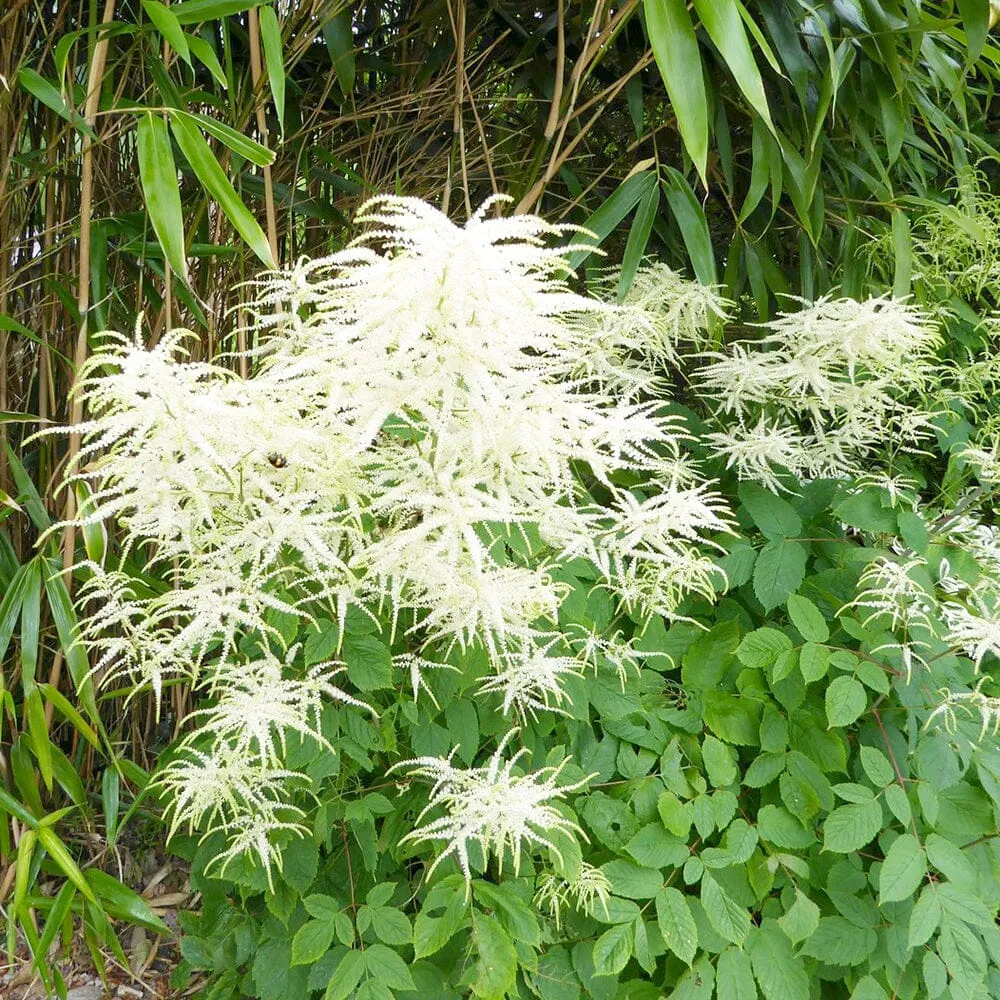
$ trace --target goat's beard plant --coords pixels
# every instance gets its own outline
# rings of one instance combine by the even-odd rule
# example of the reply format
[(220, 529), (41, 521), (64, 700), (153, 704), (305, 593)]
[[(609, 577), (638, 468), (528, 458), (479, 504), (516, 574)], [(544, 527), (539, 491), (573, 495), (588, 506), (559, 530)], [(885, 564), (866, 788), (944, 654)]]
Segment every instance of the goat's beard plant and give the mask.
[[(354, 929), (329, 884), (303, 901), (311, 918), (291, 945), (292, 965), (316, 961), (336, 934), (344, 945), (372, 932), (381, 943), (338, 965), (338, 998), (383, 973), (384, 945), (413, 945), (415, 960), (434, 954), (462, 927), (470, 896), (497, 913), (504, 931), (471, 922), (485, 970), (473, 992), (487, 998), (511, 990), (517, 965), (534, 972), (541, 937), (524, 897), (550, 916), (556, 941), (568, 920), (599, 937), (571, 962), (581, 984), (620, 973), (632, 959), (651, 975), (665, 949), (692, 970), (664, 967), (664, 986), (711, 982), (716, 968), (706, 955), (748, 946), (753, 960), (727, 959), (727, 975), (755, 978), (767, 1000), (806, 1000), (805, 957), (864, 969), (876, 935), (852, 931), (871, 907), (858, 895), (822, 919), (809, 880), (825, 880), (831, 894), (880, 877), (863, 866), (907, 837), (916, 803), (892, 793), (906, 746), (931, 746), (921, 788), (943, 764), (938, 738), (966, 736), (965, 766), (1000, 718), (1000, 701), (976, 674), (1000, 648), (1000, 545), (987, 508), (997, 445), (954, 451), (953, 461), (979, 470), (981, 486), (938, 510), (919, 506), (920, 454), (941, 439), (951, 404), (988, 405), (936, 364), (939, 333), (924, 313), (899, 300), (823, 300), (773, 322), (759, 343), (720, 350), (714, 333), (729, 304), (660, 264), (642, 267), (621, 304), (608, 281), (587, 296), (571, 290), (562, 230), (533, 217), (489, 218), (489, 203), (462, 229), (419, 200), (375, 198), (357, 216), (363, 235), (345, 251), (259, 280), (252, 315), (253, 377), (241, 380), (219, 365), (189, 362), (182, 330), (147, 351), (138, 340), (110, 334), (83, 371), (84, 445), (69, 476), (94, 485), (76, 523), (117, 522), (116, 558), (82, 565), (82, 636), (100, 680), (161, 697), (170, 684), (190, 684), (203, 702), (157, 772), (172, 834), (197, 832), (205, 842), (202, 867), (271, 886), (267, 907), (287, 921), (276, 871), (296, 844), (343, 842)], [(414, 930), (373, 916), (417, 870), (431, 883)], [(843, 772), (870, 689), (885, 699), (895, 684), (909, 729), (876, 700), (852, 781), (831, 786), (826, 773)], [(348, 830), (374, 885), (359, 910)], [(660, 952), (636, 900), (655, 901)], [(500, 892), (524, 867), (536, 878), (522, 891)], [(666, 399), (675, 383), (705, 419)], [(803, 858), (824, 815), (823, 849)], [(887, 985), (902, 968), (891, 943)], [(383, 982), (410, 990), (406, 968)], [(920, 831), (939, 809), (927, 794)], [(702, 467), (727, 480), (724, 500)], [(287, 884), (307, 890), (300, 862)], [(701, 899), (670, 884), (679, 872)], [(941, 963), (952, 953), (942, 917)], [(401, 788), (396, 805), (376, 789)], [(884, 823), (878, 793), (896, 818)]]
[[(710, 598), (725, 578), (709, 554), (729, 528), (725, 506), (685, 460), (678, 423), (654, 397), (656, 364), (682, 340), (697, 341), (722, 304), (710, 290), (674, 278), (680, 292), (650, 303), (648, 274), (640, 277), (644, 308), (622, 308), (569, 290), (564, 249), (545, 245), (564, 232), (534, 217), (489, 218), (487, 204), (464, 229), (419, 200), (380, 197), (360, 211), (364, 236), (342, 253), (263, 278), (258, 284), (256, 374), (241, 380), (217, 365), (187, 361), (184, 331), (170, 333), (152, 350), (113, 334), (88, 361), (81, 383), (90, 417), (75, 475), (99, 480), (81, 524), (115, 518), (122, 538), (122, 567), (88, 566), (83, 635), (104, 682), (126, 676), (158, 697), (172, 679), (191, 683), (211, 700), (158, 778), (170, 794), (171, 829), (222, 831), (228, 838), (224, 861), (252, 850), (270, 872), (275, 836), (301, 828), (302, 811), (282, 792), (294, 776), (281, 766), (287, 734), (299, 733), (328, 746), (321, 722), (324, 702), (376, 716), (370, 694), (380, 683), (346, 662), (354, 693), (344, 690), (338, 655), (351, 611), (383, 629), (418, 697), (435, 668), (486, 658), (479, 688), (513, 719), (566, 710), (566, 681), (611, 660), (621, 673), (640, 661), (628, 644), (599, 641), (585, 629), (559, 631), (559, 610), (580, 567), (636, 621), (672, 614), (692, 588)], [(521, 836), (542, 843), (555, 815), (544, 803), (578, 787), (508, 781), (486, 825), (526, 803), (524, 788), (542, 789), (507, 842), (516, 862)], [(330, 617), (337, 623), (329, 661), (315, 662), (286, 640)], [(144, 571), (171, 580), (170, 588), (147, 596), (123, 567), (142, 559)], [(504, 841), (474, 826), (451, 826), (451, 851), (466, 859), (465, 838)], [(441, 774), (433, 794), (453, 786), (455, 768), (419, 759), (416, 773)], [(468, 778), (453, 803), (496, 782), (496, 766)]]

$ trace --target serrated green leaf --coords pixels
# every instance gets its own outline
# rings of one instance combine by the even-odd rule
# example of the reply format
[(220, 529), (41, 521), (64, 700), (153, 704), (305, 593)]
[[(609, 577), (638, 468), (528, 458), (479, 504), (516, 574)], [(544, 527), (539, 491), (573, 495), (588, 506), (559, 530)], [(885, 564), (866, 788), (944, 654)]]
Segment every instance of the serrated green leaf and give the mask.
[(803, 963), (792, 951), (791, 943), (774, 922), (765, 922), (751, 937), (748, 946), (753, 971), (764, 1000), (809, 1000), (810, 992), (809, 979)]
[(872, 841), (882, 829), (883, 816), (880, 804), (875, 799), (866, 803), (854, 803), (836, 808), (828, 815), (824, 825), (823, 849), (840, 853), (850, 853), (859, 849)]
[(880, 904), (908, 899), (921, 884), (926, 873), (927, 860), (923, 849), (912, 834), (904, 833), (893, 842), (884, 859), (879, 876), (879, 894)]
[(826, 620), (814, 603), (807, 598), (797, 594), (793, 594), (788, 598), (787, 605), (788, 612), (792, 623), (807, 642), (825, 643), (829, 638), (830, 632)]
[(694, 958), (697, 948), (698, 935), (696, 924), (686, 897), (674, 887), (664, 887), (658, 892), (655, 902), (658, 925), (667, 947), (689, 966)]
[(350, 950), (343, 957), (335, 968), (324, 993), (324, 1000), (345, 1000), (356, 988), (365, 972), (365, 960), (363, 952)]
[(482, 1000), (500, 1000), (514, 985), (517, 969), (517, 954), (513, 944), (507, 934), (496, 920), (474, 910), (472, 915), (473, 929), (473, 938), (478, 955), (476, 967), (476, 977), (472, 984), (472, 992)]
[(745, 482), (740, 485), (738, 495), (743, 506), (761, 532), (770, 539), (792, 538), (801, 535), (803, 526), (801, 518), (787, 501), (756, 483)]
[(825, 694), (825, 709), (829, 727), (845, 727), (856, 721), (867, 708), (867, 696), (863, 685), (853, 677), (842, 675), (831, 682)]
[(865, 773), (876, 787), (883, 787), (894, 781), (895, 773), (886, 755), (874, 747), (863, 745), (860, 748), (860, 759)]
[(923, 888), (911, 913), (908, 932), (907, 947), (912, 948), (917, 948), (929, 941), (938, 927), (942, 914), (942, 909), (935, 885), (928, 885)]
[(774, 663), (780, 654), (792, 648), (793, 644), (786, 634), (775, 628), (764, 627), (756, 629), (744, 636), (736, 651), (736, 655), (742, 664), (753, 669), (764, 669)]
[(749, 956), (743, 951), (730, 946), (718, 958), (716, 968), (716, 992), (717, 1000), (756, 1000), (757, 992)]
[(633, 928), (631, 923), (615, 924), (600, 936), (594, 944), (593, 959), (595, 975), (602, 976), (611, 976), (618, 975), (629, 961), (632, 952), (633, 938)]
[(801, 584), (805, 576), (808, 551), (801, 543), (776, 539), (767, 543), (758, 555), (753, 574), (754, 593), (765, 609), (769, 611), (783, 603)]
[(314, 963), (328, 950), (333, 940), (335, 929), (334, 920), (310, 920), (300, 927), (292, 940), (291, 953), (291, 966)]
[(850, 966), (861, 964), (875, 949), (878, 939), (873, 927), (860, 928), (839, 915), (821, 918), (816, 930), (804, 944), (800, 953), (815, 958), (829, 965)]
[(820, 908), (800, 890), (796, 889), (795, 898), (792, 904), (783, 916), (777, 919), (778, 924), (794, 945), (809, 938), (817, 929), (820, 919)]
[(725, 939), (737, 945), (742, 945), (750, 930), (751, 924), (749, 912), (725, 892), (713, 876), (707, 872), (702, 876), (701, 889), (701, 901), (712, 927)]

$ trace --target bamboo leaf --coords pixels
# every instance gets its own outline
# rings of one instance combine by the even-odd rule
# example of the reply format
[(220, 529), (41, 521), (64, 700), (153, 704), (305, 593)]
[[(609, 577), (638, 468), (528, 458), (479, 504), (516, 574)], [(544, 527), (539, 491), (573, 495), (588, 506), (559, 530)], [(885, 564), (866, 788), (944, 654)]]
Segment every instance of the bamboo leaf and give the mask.
[(40, 825), (37, 831), (38, 839), (52, 860), (81, 893), (84, 897), (92, 902), (97, 904), (97, 899), (91, 887), (88, 883), (79, 867), (62, 841), (51, 826), (44, 826)]
[(347, 8), (323, 24), (322, 32), (341, 91), (346, 96), (353, 92), (356, 73), (351, 9)]
[(206, 40), (197, 35), (192, 34), (186, 36), (187, 42), (192, 53), (209, 71), (214, 79), (224, 90), (228, 89), (228, 83), (225, 73), (213, 48)]
[(643, 0), (647, 31), (656, 62), (672, 105), (681, 137), (703, 183), (707, 188), (708, 110), (701, 59), (697, 39), (684, 0)]
[(201, 23), (207, 21), (220, 19), (233, 14), (240, 13), (260, 6), (267, 0), (183, 0), (185, 1), (171, 7), (171, 11), (178, 22), (183, 25)]
[(773, 133), (774, 130), (763, 82), (749, 43), (736, 0), (693, 0), (694, 7), (704, 26), (744, 95)]
[(142, 7), (156, 29), (173, 50), (190, 66), (191, 60), (188, 43), (180, 23), (175, 15), (171, 10), (158, 0), (142, 0)]
[(260, 9), (259, 16), (260, 31), (269, 83), (281, 132), (284, 133), (285, 77), (282, 50), (281, 30), (276, 13), (272, 7), (265, 6)]
[(639, 202), (625, 249), (620, 273), (617, 296), (619, 302), (623, 301), (631, 286), (646, 249), (659, 206), (660, 192), (657, 186), (653, 184)]
[(233, 128), (207, 115), (170, 108), (171, 120), (182, 119), (195, 124), (220, 141), (234, 152), (257, 166), (265, 166), (274, 162), (275, 153), (262, 144), (250, 138)]
[(53, 768), (51, 748), (41, 693), (34, 685), (25, 695), (25, 702), (24, 706), (28, 732), (41, 775), (47, 789), (51, 792), (53, 783)]
[(663, 190), (670, 208), (676, 219), (695, 273), (702, 284), (713, 285), (717, 283), (716, 262), (707, 220), (702, 207), (684, 176), (673, 167), (666, 167)]
[[(595, 236), (594, 249), (624, 220), (630, 211), (647, 195), (650, 188), (656, 185), (656, 174), (650, 171), (646, 170), (633, 174), (622, 183), (583, 224), (583, 227)], [(590, 249), (573, 251), (567, 257), (568, 265), (575, 270), (594, 251)], [(581, 237), (574, 242), (585, 242)]]
[(177, 173), (166, 123), (158, 116), (147, 113), (139, 118), (137, 126), (137, 142), (140, 180), (154, 232), (174, 273), (187, 281), (183, 216)]
[(27, 67), (18, 70), (17, 78), (22, 87), (57, 114), (95, 142), (98, 138), (97, 134), (71, 105), (67, 103), (58, 89), (36, 71)]
[(190, 116), (171, 114), (171, 129), (181, 150), (205, 189), (218, 203), (221, 209), (237, 231), (265, 265), (271, 268), (277, 268), (277, 263), (273, 258), (266, 238), (259, 224), (241, 200), (196, 126), (190, 120)]
[(968, 60), (970, 64), (976, 62), (982, 54), (988, 35), (990, 24), (990, 5), (989, 0), (957, 0), (957, 4), (961, 17), (967, 43)]

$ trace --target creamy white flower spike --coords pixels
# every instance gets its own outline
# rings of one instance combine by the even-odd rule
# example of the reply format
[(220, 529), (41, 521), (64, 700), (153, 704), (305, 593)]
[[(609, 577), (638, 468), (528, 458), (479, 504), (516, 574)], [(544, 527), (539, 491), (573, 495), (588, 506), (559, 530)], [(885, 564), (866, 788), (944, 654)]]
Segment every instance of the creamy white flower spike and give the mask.
[(935, 323), (913, 305), (886, 297), (863, 301), (823, 298), (795, 312), (782, 314), (764, 326), (771, 332), (755, 345), (735, 344), (727, 354), (712, 353), (713, 362), (699, 372), (700, 384), (717, 400), (723, 414), (735, 414), (736, 424), (709, 437), (716, 451), (741, 478), (755, 479), (772, 489), (780, 488), (779, 471), (786, 470), (805, 477), (850, 476), (865, 472), (864, 461), (885, 444), (890, 450), (917, 449), (932, 431), (928, 415), (906, 398), (927, 385), (933, 351), (940, 341)]
[[(343, 637), (351, 608), (389, 626), (386, 636), (414, 694), (433, 695), (430, 680), (442, 661), (485, 650), (490, 666), (481, 691), (515, 715), (566, 710), (565, 681), (586, 666), (585, 659), (550, 646), (568, 588), (558, 568), (578, 557), (591, 563), (595, 580), (635, 619), (674, 614), (688, 593), (712, 596), (722, 576), (705, 551), (708, 537), (729, 529), (727, 508), (686, 461), (682, 420), (662, 412), (662, 370), (683, 343), (700, 344), (726, 305), (717, 295), (657, 264), (639, 270), (625, 303), (572, 291), (563, 239), (574, 231), (528, 215), (494, 219), (487, 204), (463, 227), (415, 198), (380, 197), (361, 207), (358, 239), (341, 253), (260, 278), (251, 309), (254, 374), (244, 380), (218, 364), (191, 360), (185, 331), (168, 332), (151, 351), (135, 336), (106, 335), (81, 374), (88, 420), (75, 429), (85, 440), (69, 479), (86, 478), (94, 497), (78, 525), (116, 519), (127, 563), (88, 567), (80, 637), (96, 659), (95, 674), (161, 691), (180, 678), (208, 696), (162, 782), (175, 794), (173, 825), (224, 830), (231, 839), (223, 862), (248, 849), (271, 865), (270, 835), (296, 826), (296, 812), (282, 811), (284, 741), (291, 733), (323, 742), (321, 715), (326, 704), (367, 713), (370, 709), (336, 679), (334, 662), (310, 666), (286, 637), (333, 616)], [(547, 823), (564, 828), (543, 799), (555, 787), (515, 777), (495, 764), (492, 773), (527, 796), (542, 795), (516, 834), (543, 843)], [(166, 591), (148, 587), (127, 565), (172, 583)], [(607, 658), (623, 675), (631, 654), (616, 645)]]
[(502, 753), (519, 731), (514, 728), (505, 735), (485, 767), (457, 768), (451, 762), (454, 752), (447, 758), (423, 757), (401, 762), (392, 769), (407, 768), (411, 775), (432, 780), (430, 802), (419, 818), (418, 823), (432, 810), (440, 808), (444, 814), (406, 835), (404, 841), (444, 840), (446, 845), (429, 868), (430, 873), (447, 857), (455, 855), (467, 883), (472, 879), (469, 854), (470, 844), (479, 844), (485, 856), (493, 855), (502, 871), (506, 851), (511, 852), (515, 873), (519, 870), (522, 851), (538, 845), (559, 853), (553, 838), (557, 834), (585, 836), (579, 826), (550, 804), (585, 786), (596, 775), (591, 775), (571, 784), (557, 785), (557, 779), (569, 761), (517, 776), (513, 770), (528, 750), (522, 748), (505, 760)]

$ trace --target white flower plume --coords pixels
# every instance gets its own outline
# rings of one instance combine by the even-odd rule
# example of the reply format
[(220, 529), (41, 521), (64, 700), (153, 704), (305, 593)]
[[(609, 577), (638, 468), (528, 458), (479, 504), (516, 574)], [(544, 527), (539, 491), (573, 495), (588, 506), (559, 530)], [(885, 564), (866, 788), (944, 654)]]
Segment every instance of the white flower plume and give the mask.
[[(590, 561), (594, 576), (636, 620), (675, 613), (688, 593), (713, 594), (721, 576), (708, 555), (710, 537), (729, 529), (728, 512), (687, 460), (682, 420), (663, 411), (660, 369), (683, 343), (699, 344), (725, 305), (717, 295), (658, 265), (640, 268), (624, 304), (572, 291), (563, 238), (573, 232), (529, 215), (494, 219), (487, 204), (463, 227), (416, 199), (380, 197), (361, 207), (358, 239), (341, 253), (261, 277), (250, 309), (253, 376), (240, 379), (220, 364), (191, 360), (189, 333), (173, 330), (147, 351), (140, 338), (107, 333), (81, 374), (87, 421), (74, 429), (84, 442), (68, 480), (87, 479), (93, 498), (77, 524), (115, 520), (121, 544), (105, 567), (91, 566), (81, 596), (82, 637), (100, 679), (128, 681), (159, 696), (165, 685), (180, 678), (209, 696), (191, 720), (195, 728), (162, 778), (179, 796), (174, 821), (226, 830), (231, 851), (253, 850), (269, 865), (260, 837), (286, 829), (280, 789), (295, 784), (279, 767), (289, 733), (322, 739), (318, 720), (325, 702), (367, 712), (367, 706), (334, 682), (335, 663), (304, 667), (289, 636), (332, 616), (343, 634), (351, 605), (387, 627), (395, 666), (408, 674), (415, 698), (432, 668), (454, 649), (485, 649), (494, 670), (482, 689), (519, 715), (565, 708), (564, 682), (582, 662), (546, 648), (569, 588), (558, 571), (574, 558)], [(530, 828), (543, 838), (541, 819), (556, 821), (540, 800)]]
[(519, 730), (513, 729), (505, 735), (486, 767), (458, 768), (451, 763), (455, 750), (447, 758), (423, 757), (401, 762), (392, 769), (407, 767), (411, 775), (428, 779), (433, 782), (428, 805), (419, 818), (418, 823), (432, 810), (442, 809), (443, 815), (417, 828), (402, 839), (418, 843), (433, 840), (445, 840), (447, 845), (430, 866), (431, 873), (446, 857), (455, 856), (468, 883), (472, 878), (469, 855), (469, 844), (478, 843), (485, 856), (494, 855), (501, 869), (506, 851), (511, 851), (515, 872), (519, 869), (521, 854), (525, 847), (542, 846), (559, 853), (552, 837), (557, 833), (585, 836), (579, 826), (549, 804), (585, 786), (594, 774), (567, 785), (558, 785), (557, 780), (568, 761), (519, 776), (513, 773), (515, 766), (528, 751), (523, 748), (504, 761), (503, 752)]

